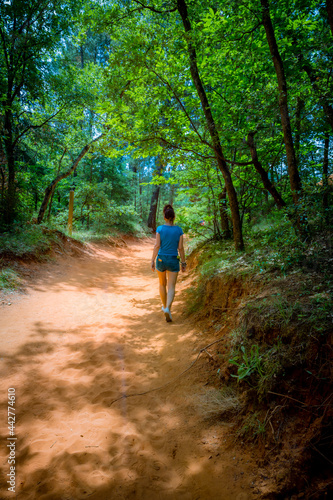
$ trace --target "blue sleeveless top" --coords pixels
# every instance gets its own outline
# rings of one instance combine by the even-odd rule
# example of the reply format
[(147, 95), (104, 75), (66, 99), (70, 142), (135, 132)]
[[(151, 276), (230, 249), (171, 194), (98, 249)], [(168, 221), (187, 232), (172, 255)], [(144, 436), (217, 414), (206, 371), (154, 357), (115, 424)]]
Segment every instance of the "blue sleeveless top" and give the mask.
[(160, 234), (161, 243), (158, 255), (173, 256), (178, 256), (178, 247), (180, 236), (184, 234), (182, 229), (178, 226), (161, 225), (156, 229), (156, 233)]

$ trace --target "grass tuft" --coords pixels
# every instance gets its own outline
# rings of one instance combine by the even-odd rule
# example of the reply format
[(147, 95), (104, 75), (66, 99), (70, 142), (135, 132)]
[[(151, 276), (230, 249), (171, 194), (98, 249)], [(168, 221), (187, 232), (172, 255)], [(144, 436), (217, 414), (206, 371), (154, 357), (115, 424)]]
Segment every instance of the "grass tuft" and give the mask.
[(220, 390), (212, 388), (198, 398), (198, 404), (200, 411), (205, 417), (210, 418), (215, 416), (217, 417), (227, 413), (238, 413), (243, 409), (243, 404), (237, 393), (233, 388), (229, 387), (225, 387)]
[(18, 275), (15, 271), (9, 268), (5, 268), (0, 271), (0, 290), (4, 291), (8, 291), (17, 289), (21, 286), (22, 282), (21, 278)]

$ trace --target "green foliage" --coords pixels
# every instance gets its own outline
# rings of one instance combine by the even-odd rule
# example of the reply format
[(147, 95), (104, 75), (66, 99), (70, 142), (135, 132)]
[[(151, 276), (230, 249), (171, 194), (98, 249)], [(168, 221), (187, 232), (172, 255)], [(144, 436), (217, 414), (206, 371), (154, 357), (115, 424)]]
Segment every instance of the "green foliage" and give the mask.
[(0, 235), (0, 255), (6, 255), (18, 257), (22, 257), (31, 255), (34, 256), (39, 256), (45, 253), (50, 249), (52, 244), (58, 237), (51, 231), (46, 231), (44, 227), (33, 225), (28, 227), (21, 227), (19, 226), (11, 232), (4, 233)]
[[(5, 3), (1, 8), (4, 36), (0, 50), (0, 77), (4, 90), (9, 82), (5, 51), (17, 42), (29, 59), (29, 67), (23, 66), (17, 50), (12, 49), (15, 79), (11, 103), (2, 102), (2, 116), (11, 120), (15, 147), (15, 221), (26, 221), (38, 212), (46, 188), (59, 172), (66, 171), (82, 147), (103, 130), (103, 137), (80, 163), (75, 180), (79, 205), (75, 210), (75, 225), (105, 231), (109, 224), (120, 224), (124, 229), (147, 222), (153, 183), (161, 185), (161, 199), (174, 201), (177, 212), (177, 221), (192, 238), (223, 240), (220, 197), (226, 184), (217, 165), (206, 122), (190, 71), (187, 42), (177, 11), (163, 15), (144, 8), (132, 9), (127, 1), (79, 2), (56, 0), (49, 2), (31, 2)], [(244, 233), (250, 238), (253, 233), (267, 245), (264, 252), (253, 245), (259, 272), (264, 273), (277, 269), (287, 273), (297, 266), (315, 265), (308, 250), (308, 241), (328, 231), (332, 224), (332, 189), (322, 181), (326, 136), (330, 133), (324, 104), (331, 105), (331, 36), (324, 5), (319, 6), (310, 0), (300, 3), (295, 1), (270, 4), (270, 11), (288, 82), (288, 104), (304, 195), (296, 208), (293, 204), (288, 178), (287, 160), (282, 138), (276, 76), (264, 30), (258, 21), (258, 5), (248, 2), (218, 2), (213, 8), (207, 0), (200, 3), (188, 2), (189, 18), (192, 25), (191, 38), (197, 53), (197, 63), (237, 193)], [(287, 204), (286, 210), (277, 212), (272, 198), (263, 188), (262, 180), (252, 164), (246, 136), (254, 130), (258, 157), (272, 182)], [(49, 217), (65, 226), (69, 187), (73, 180), (63, 179), (54, 193)], [(4, 231), (9, 192), (8, 187), (9, 171), (5, 163), (0, 188), (0, 220)], [(0, 154), (8, 155), (4, 122), (0, 120), (1, 138)], [(12, 19), (28, 33), (16, 41)], [(302, 236), (293, 229), (298, 219), (307, 227)], [(225, 213), (232, 230), (231, 212), (226, 198)], [(327, 173), (331, 173), (332, 150), (328, 150)], [(156, 162), (163, 164), (162, 174), (156, 175)], [(295, 118), (300, 101), (302, 103), (299, 124)], [(156, 1), (154, 5), (164, 10), (163, 2)], [(160, 203), (158, 218), (163, 222)], [(22, 92), (14, 92), (22, 84)], [(31, 23), (23, 24), (31, 16)]]
[(251, 440), (252, 441), (264, 436), (266, 432), (266, 428), (267, 424), (266, 419), (261, 420), (259, 412), (253, 412), (247, 416), (244, 420), (242, 427), (237, 431), (237, 435), (239, 438)]
[[(314, 294), (311, 286), (310, 296), (299, 293), (302, 282), (297, 282), (297, 290), (293, 281), (288, 283), (288, 288), (281, 287), (282, 283), (276, 281), (270, 286), (274, 289), (280, 286), (280, 292), (258, 299), (249, 300), (242, 310), (240, 324), (237, 331), (233, 332), (232, 353), (230, 363), (237, 366), (237, 374), (233, 375), (240, 381), (244, 380), (255, 388), (260, 399), (264, 398), (268, 392), (281, 382), (287, 373), (296, 368), (307, 366), (312, 375), (321, 370), (312, 359), (312, 354), (329, 334), (331, 330), (332, 318), (331, 306), (333, 295), (332, 291)], [(319, 289), (327, 288), (327, 284), (323, 283), (315, 287)], [(248, 331), (254, 332), (253, 339), (248, 338)]]
[(251, 376), (253, 373), (257, 373), (260, 377), (263, 375), (262, 366), (262, 357), (260, 354), (258, 345), (252, 345), (249, 352), (247, 352), (246, 348), (243, 344), (240, 348), (240, 354), (235, 355), (231, 360), (230, 358), (230, 363), (237, 366), (237, 375), (231, 375), (237, 378), (238, 381), (240, 381)]
[(5, 291), (14, 290), (20, 287), (22, 282), (21, 278), (18, 275), (15, 271), (9, 268), (5, 268), (0, 270), (0, 290)]
[[(195, 259), (197, 275), (195, 285), (189, 292), (189, 312), (210, 316), (218, 314), (216, 321), (219, 326), (226, 318), (231, 321), (233, 308), (232, 295), (230, 299), (224, 297), (233, 282), (235, 291), (243, 298), (237, 307), (237, 327), (230, 334), (230, 339), (226, 341), (227, 349), (224, 360), (229, 361), (231, 376), (239, 382), (251, 387), (259, 401), (265, 400), (268, 394), (290, 378), (290, 374), (298, 370), (303, 380), (310, 375), (319, 382), (330, 380), (329, 365), (329, 354), (323, 346), (330, 342), (332, 327), (333, 282), (331, 272), (331, 254), (329, 244), (321, 237), (300, 243), (288, 220), (281, 213), (277, 221), (271, 216), (268, 223), (257, 223), (247, 232), (247, 249), (240, 257), (228, 243), (211, 241), (204, 244), (195, 239), (197, 246), (189, 260)], [(227, 304), (226, 312), (220, 312), (209, 306), (212, 295), (212, 283), (222, 290), (222, 302)], [(226, 306), (221, 303), (221, 310)]]

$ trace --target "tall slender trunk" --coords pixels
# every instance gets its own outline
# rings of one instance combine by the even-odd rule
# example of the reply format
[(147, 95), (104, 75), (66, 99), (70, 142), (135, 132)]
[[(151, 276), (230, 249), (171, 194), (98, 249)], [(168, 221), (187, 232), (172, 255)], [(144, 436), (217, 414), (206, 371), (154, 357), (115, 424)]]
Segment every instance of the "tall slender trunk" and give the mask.
[(300, 144), (300, 140), (301, 134), (300, 136), (301, 126), (301, 116), (302, 110), (304, 106), (304, 102), (298, 95), (297, 100), (296, 108), (295, 133), (295, 149), (296, 163), (298, 167), (299, 165)]
[(82, 44), (80, 47), (80, 56), (81, 68), (83, 69), (85, 64), (84, 57), (84, 48)]
[[(206, 122), (213, 144), (215, 156), (218, 166), (222, 173), (228, 195), (231, 212), (233, 227), (233, 233), (235, 246), (237, 250), (243, 250), (244, 246), (237, 194), (232, 181), (231, 175), (224, 157), (217, 128), (214, 120), (209, 102), (202, 82), (200, 76), (197, 61), (196, 51), (189, 35), (187, 39), (188, 53), (190, 61), (190, 70), (193, 82), (196, 88), (201, 104), (205, 116)], [(190, 33), (192, 29), (188, 14), (187, 6), (185, 0), (177, 0), (177, 9), (182, 19), (183, 25), (186, 33)]]
[(213, 186), (210, 179), (209, 173), (208, 171), (206, 172), (208, 185), (212, 195), (212, 198), (208, 197), (208, 207), (209, 215), (213, 214), (214, 239), (221, 239), (221, 233), (219, 224), (218, 220), (219, 206), (219, 202), (217, 205), (216, 200), (216, 198)]
[(330, 26), (332, 34), (333, 37), (333, 0), (326, 0), (326, 5), (328, 16)]
[(50, 198), (48, 211), (47, 218), (48, 222), (50, 220), (52, 207), (53, 199), (54, 198), (55, 186), (54, 189), (52, 191)]
[(134, 207), (137, 212), (138, 204), (137, 194), (138, 174), (138, 168), (139, 160), (135, 159), (134, 159), (130, 162), (129, 166), (132, 172), (133, 172), (133, 176), (131, 182), (134, 200)]
[(328, 223), (328, 214), (327, 210), (329, 206), (328, 193), (329, 186), (328, 185), (328, 168), (329, 160), (328, 162), (329, 156), (329, 145), (330, 137), (328, 133), (328, 131), (325, 135), (324, 149), (323, 166), (323, 175), (322, 179), (323, 187), (323, 197), (322, 201), (324, 212), (324, 217), (325, 223)]
[(279, 208), (282, 208), (286, 206), (286, 204), (277, 190), (270, 180), (266, 171), (262, 166), (261, 162), (259, 161), (257, 151), (254, 142), (254, 138), (255, 132), (249, 132), (247, 139), (247, 144), (250, 150), (253, 163), (256, 170), (259, 174), (262, 180), (263, 184), (267, 191), (271, 194)]
[(5, 112), (4, 123), (4, 128), (5, 132), (4, 137), (4, 143), (7, 165), (8, 174), (7, 185), (7, 192), (5, 204), (4, 209), (4, 223), (11, 227), (15, 217), (16, 201), (15, 170), (15, 161), (14, 152), (13, 133), (12, 126), (13, 120), (12, 113), (10, 108), (10, 104), (7, 104), (8, 108)]
[(2, 205), (4, 198), (5, 179), (5, 174), (4, 170), (2, 166), (0, 166), (1, 184), (1, 205)]
[(160, 186), (156, 186), (153, 192), (151, 198), (147, 225), (154, 233), (156, 230), (156, 218), (158, 201), (160, 189)]
[(228, 216), (226, 207), (227, 201), (226, 199), (227, 195), (227, 191), (225, 185), (223, 189), (219, 194), (218, 197), (219, 201), (220, 221), (221, 221), (222, 237), (225, 239), (231, 239), (231, 233), (230, 229)]
[(139, 171), (139, 176), (138, 180), (139, 184), (139, 210), (141, 218), (142, 218), (143, 214), (142, 194), (142, 192), (141, 177), (140, 179), (141, 175)]
[(278, 80), (279, 98), (279, 103), (280, 113), (287, 159), (289, 180), (294, 202), (297, 203), (299, 195), (302, 190), (302, 185), (297, 166), (296, 158), (293, 141), (291, 125), (288, 107), (288, 101), (287, 84), (282, 59), (279, 52), (270, 15), (269, 6), (269, 0), (260, 0), (262, 8), (262, 20), (265, 30), (267, 40)]
[(173, 205), (174, 201), (175, 187), (175, 185), (173, 184), (171, 184), (169, 190), (170, 188), (169, 195), (169, 204), (172, 205)]
[(3, 167), (1, 166), (0, 165), (1, 183), (1, 188), (0, 207), (0, 229), (1, 231), (2, 223), (3, 221), (4, 223), (3, 217), (4, 207), (5, 209), (4, 203), (5, 183), (5, 172)]
[[(154, 186), (154, 187), (151, 198), (147, 225), (154, 233), (156, 230), (156, 216), (160, 190), (160, 186), (158, 185), (159, 186)], [(163, 166), (160, 160), (158, 160), (158, 166), (156, 170), (154, 172), (155, 175), (161, 175), (163, 167)]]

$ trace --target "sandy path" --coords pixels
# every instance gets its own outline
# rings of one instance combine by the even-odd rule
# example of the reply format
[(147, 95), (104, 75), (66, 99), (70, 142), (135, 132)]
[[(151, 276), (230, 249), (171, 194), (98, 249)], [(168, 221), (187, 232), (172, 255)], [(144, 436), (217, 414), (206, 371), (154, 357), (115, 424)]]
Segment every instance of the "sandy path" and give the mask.
[[(45, 266), (45, 271), (28, 293), (14, 300), (13, 305), (0, 307), (1, 443), (1, 469), (0, 498), (76, 500), (80, 499), (197, 500), (201, 499), (244, 500), (253, 498), (251, 462), (235, 450), (224, 449), (229, 427), (203, 421), (195, 403), (197, 394), (203, 389), (194, 369), (173, 386), (147, 395), (124, 399), (110, 406), (110, 402), (123, 393), (139, 392), (162, 385), (186, 368), (204, 344), (181, 316), (181, 282), (174, 308), (174, 322), (167, 325), (160, 310), (157, 276), (148, 269), (153, 242), (147, 241), (124, 249), (96, 248), (93, 256), (76, 259), (69, 259)], [(7, 491), (8, 458), (7, 387), (15, 387), (17, 420), (16, 431), (16, 494)]]

